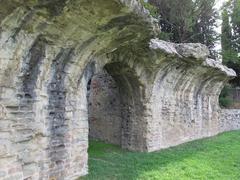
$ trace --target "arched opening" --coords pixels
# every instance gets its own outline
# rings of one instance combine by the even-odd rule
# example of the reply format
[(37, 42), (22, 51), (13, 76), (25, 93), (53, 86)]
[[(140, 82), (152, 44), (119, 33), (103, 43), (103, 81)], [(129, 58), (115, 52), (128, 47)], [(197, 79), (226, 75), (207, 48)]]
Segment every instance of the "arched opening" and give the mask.
[(231, 68), (235, 71), (237, 76), (226, 83), (224, 87), (223, 87), (219, 96), (219, 105), (221, 108), (220, 119), (220, 123), (221, 131), (227, 131), (238, 130), (240, 127), (240, 83), (239, 79), (240, 79), (239, 69), (239, 65), (236, 64), (228, 61), (227, 66)]
[(224, 87), (221, 92), (219, 99), (219, 105), (224, 109), (240, 109), (240, 67), (239, 63), (232, 61), (224, 62), (226, 61), (222, 62), (228, 67), (233, 69), (236, 73), (237, 76), (229, 81)]
[(101, 140), (108, 143), (120, 145), (122, 148), (137, 151), (146, 151), (146, 136), (144, 120), (144, 108), (143, 103), (144, 91), (138, 78), (134, 70), (127, 65), (119, 62), (107, 63), (103, 68), (94, 72), (88, 80), (87, 87), (88, 112), (89, 132), (89, 139)]
[(113, 78), (108, 74), (106, 70), (101, 70), (103, 71), (97, 73), (93, 75), (91, 79), (89, 80), (87, 89), (88, 89), (87, 97), (88, 101), (88, 111), (89, 133), (89, 139), (97, 140), (101, 140), (108, 143), (114, 144), (121, 145), (121, 127), (122, 125), (121, 106), (119, 88), (117, 84)]
[(66, 95), (66, 104), (65, 121), (62, 122), (68, 125), (68, 130), (62, 138), (64, 144), (67, 141), (64, 151), (66, 150), (66, 164), (71, 164), (71, 168), (67, 171), (69, 177), (73, 175), (76, 177), (88, 174), (88, 149), (89, 139), (96, 138), (109, 143), (118, 144), (123, 148), (134, 151), (147, 151), (147, 126), (148, 128), (146, 110), (145, 88), (140, 82), (139, 78), (133, 68), (130, 68), (128, 65), (121, 62), (107, 63), (106, 65), (102, 64), (105, 60), (97, 62), (93, 60), (86, 65), (83, 73), (79, 73), (75, 80), (77, 85), (71, 89), (72, 82), (65, 84), (69, 89)]
[(240, 86), (237, 85), (237, 86), (230, 81), (226, 86), (224, 86), (223, 90), (222, 90), (219, 98), (219, 102), (220, 106), (224, 109), (240, 109)]

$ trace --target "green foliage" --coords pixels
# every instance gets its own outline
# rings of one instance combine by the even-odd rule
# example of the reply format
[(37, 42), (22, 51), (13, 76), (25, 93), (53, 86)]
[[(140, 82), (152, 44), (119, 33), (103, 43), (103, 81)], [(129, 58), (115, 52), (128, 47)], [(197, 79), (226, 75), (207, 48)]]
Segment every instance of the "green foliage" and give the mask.
[(202, 43), (207, 45), (210, 49), (213, 55), (214, 53), (214, 44), (217, 39), (217, 34), (215, 31), (216, 21), (217, 17), (217, 13), (214, 8), (215, 0), (194, 0), (196, 1), (188, 0), (180, 0), (182, 1), (174, 0), (149, 0), (149, 2), (157, 7), (160, 18), (159, 24), (163, 33), (159, 37), (165, 39), (175, 42), (179, 43), (184, 42), (189, 42)]
[(220, 106), (224, 108), (229, 108), (232, 104), (232, 100), (227, 97), (220, 97), (219, 100)]
[(232, 0), (232, 8), (231, 19), (233, 34), (233, 47), (235, 51), (239, 53), (240, 51), (240, 0)]
[(173, 36), (173, 33), (162, 32), (160, 33), (158, 38), (166, 41), (170, 41), (172, 36)]
[(214, 57), (215, 53), (214, 49), (216, 40), (218, 40), (218, 36), (215, 30), (217, 25), (216, 21), (219, 17), (218, 18), (218, 13), (214, 7), (215, 5), (215, 0), (196, 0), (194, 4), (194, 12), (193, 16), (195, 16), (195, 20), (196, 20), (193, 28), (194, 28), (192, 39), (193, 42), (200, 42), (206, 45), (207, 45), (210, 50), (212, 56)]
[(163, 32), (168, 33), (172, 35), (170, 40), (176, 42), (181, 42), (185, 41), (188, 35), (189, 31), (192, 31), (193, 18), (192, 13), (193, 9), (191, 0), (175, 1), (177, 0), (150, 0), (149, 2), (154, 5), (158, 8), (158, 12), (160, 16), (160, 25)]
[(222, 15), (222, 32), (221, 37), (222, 51), (223, 61), (225, 64), (235, 59), (235, 55), (234, 51), (232, 47), (232, 29), (230, 23), (230, 16), (228, 11), (229, 5), (226, 4), (223, 10)]
[(240, 53), (240, 0), (230, 0), (223, 6), (222, 21), (223, 21), (222, 26), (222, 33), (221, 37), (222, 49), (223, 63), (233, 69), (237, 72), (238, 77), (231, 81), (232, 86), (240, 86), (240, 58), (238, 54)]
[(234, 132), (228, 132), (215, 137), (188, 143), (182, 145), (157, 152), (151, 153), (145, 153), (129, 152), (125, 150), (121, 150), (118, 146), (105, 144), (97, 141), (91, 141), (89, 151), (89, 175), (80, 179), (87, 180), (149, 180), (153, 179), (160, 180), (189, 180), (194, 179), (229, 180), (235, 180), (240, 179), (240, 150), (240, 131), (236, 131)]
[(158, 12), (157, 7), (149, 3), (144, 1), (145, 0), (140, 0), (141, 4), (143, 5), (145, 9), (149, 10), (150, 14), (154, 17), (157, 18), (158, 16)]
[(229, 94), (230, 90), (230, 85), (226, 85), (223, 89), (220, 95), (219, 99), (219, 103), (221, 107), (226, 108), (230, 107), (233, 103), (232, 99), (229, 98), (230, 92)]

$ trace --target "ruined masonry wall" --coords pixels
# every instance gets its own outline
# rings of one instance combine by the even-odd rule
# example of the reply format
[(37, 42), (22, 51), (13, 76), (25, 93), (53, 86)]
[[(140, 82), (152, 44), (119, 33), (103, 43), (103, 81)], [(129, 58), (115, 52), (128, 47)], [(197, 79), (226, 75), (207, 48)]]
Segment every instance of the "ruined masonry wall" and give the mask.
[(116, 83), (112, 77), (108, 73), (104, 72), (101, 72), (96, 74), (92, 77), (91, 82), (89, 85), (88, 94), (88, 104), (89, 126), (89, 136), (91, 139), (95, 139), (104, 141), (108, 143), (116, 144), (121, 145), (121, 137), (122, 123), (121, 106), (119, 89)]
[[(239, 128), (239, 112), (235, 110), (221, 110), (218, 104), (218, 97), (223, 86), (230, 79), (236, 76), (235, 72), (223, 65), (219, 61), (208, 58), (209, 52), (205, 45), (197, 44), (176, 44), (153, 38), (159, 33), (159, 28), (147, 10), (143, 8), (138, 0), (109, 0), (33, 1), (7, 0), (1, 1), (0, 8), (0, 180), (73, 180), (88, 173), (88, 137), (90, 124), (90, 135), (99, 137), (109, 142), (121, 144), (123, 148), (134, 151), (142, 151), (146, 152), (158, 150), (192, 140), (214, 135), (220, 132)], [(88, 82), (92, 77), (92, 94), (88, 94)], [(111, 78), (99, 73), (105, 67)], [(115, 80), (117, 88), (111, 79)]]
[(240, 110), (238, 109), (222, 109), (220, 117), (221, 127), (221, 128), (223, 132), (226, 131), (239, 130), (240, 128)]

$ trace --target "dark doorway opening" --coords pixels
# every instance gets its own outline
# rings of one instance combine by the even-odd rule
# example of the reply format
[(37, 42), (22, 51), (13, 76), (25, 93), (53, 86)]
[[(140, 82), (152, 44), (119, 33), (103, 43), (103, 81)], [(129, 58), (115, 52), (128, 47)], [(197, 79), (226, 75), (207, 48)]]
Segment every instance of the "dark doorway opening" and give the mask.
[(120, 93), (117, 84), (111, 75), (108, 74), (106, 70), (102, 70), (102, 71), (95, 74), (92, 77), (89, 81), (87, 87), (88, 91), (87, 95), (88, 101), (88, 106), (89, 128), (89, 138), (95, 140), (101, 140), (108, 143), (121, 145), (122, 118), (121, 109)]

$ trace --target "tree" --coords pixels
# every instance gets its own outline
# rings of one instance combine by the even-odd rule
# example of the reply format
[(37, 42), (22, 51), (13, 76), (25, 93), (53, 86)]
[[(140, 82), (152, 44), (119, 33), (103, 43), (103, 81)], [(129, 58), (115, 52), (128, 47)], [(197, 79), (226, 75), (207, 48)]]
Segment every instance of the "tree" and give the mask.
[(164, 33), (168, 34), (168, 40), (170, 40), (176, 42), (183, 42), (188, 39), (189, 35), (192, 30), (193, 24), (194, 22), (192, 14), (193, 14), (193, 4), (192, 0), (184, 0), (180, 1), (174, 0), (150, 0), (149, 2), (157, 7), (160, 15), (160, 21), (159, 21), (161, 28)]
[(216, 40), (217, 36), (215, 30), (217, 14), (216, 10), (214, 8), (215, 0), (180, 0), (149, 0), (149, 2), (157, 7), (160, 18), (159, 24), (160, 24), (162, 32), (160, 38), (171, 41), (179, 43), (186, 42), (190, 42), (201, 43), (206, 44), (209, 48), (213, 55), (214, 53), (214, 44)]
[(218, 37), (216, 30), (216, 20), (219, 18), (216, 9), (214, 8), (215, 4), (215, 0), (195, 0), (194, 6), (195, 10), (195, 14), (194, 14), (196, 21), (194, 24), (194, 29), (191, 42), (199, 42), (204, 44), (207, 45), (210, 50), (212, 56), (214, 57), (215, 55), (215, 49), (214, 51), (216, 41)]
[(227, 65), (229, 67), (235, 70), (238, 76), (230, 82), (233, 86), (240, 86), (240, 59), (239, 55), (240, 49), (240, 0), (230, 0), (223, 6), (222, 21), (222, 32), (221, 39), (222, 49), (223, 63)]
[(240, 0), (233, 0), (232, 4), (232, 8), (231, 19), (233, 35), (233, 46), (234, 50), (238, 53), (240, 52)]
[(226, 6), (223, 10), (222, 15), (222, 27), (221, 32), (222, 30), (221, 37), (222, 52), (223, 62), (226, 63), (227, 63), (233, 60), (234, 58), (232, 46), (232, 30), (231, 28), (229, 18), (230, 20), (228, 9), (227, 11), (227, 7)]

